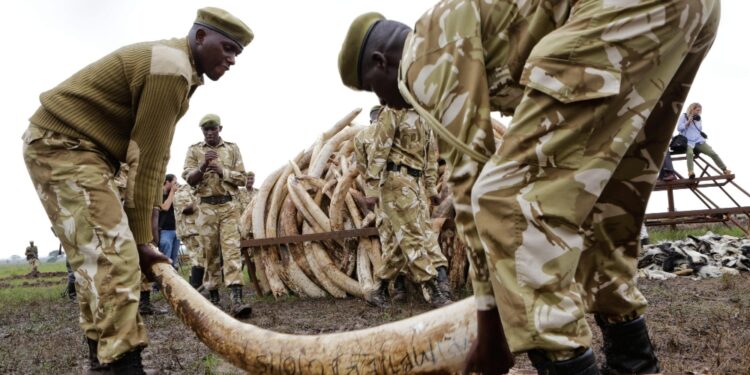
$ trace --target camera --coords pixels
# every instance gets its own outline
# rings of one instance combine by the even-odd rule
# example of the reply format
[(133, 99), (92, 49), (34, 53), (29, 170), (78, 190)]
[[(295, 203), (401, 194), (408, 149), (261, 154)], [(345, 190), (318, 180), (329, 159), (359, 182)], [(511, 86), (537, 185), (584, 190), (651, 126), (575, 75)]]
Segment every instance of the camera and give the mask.
[(692, 117), (693, 120), (695, 121), (699, 121), (701, 120), (701, 116), (697, 114), (694, 114)]

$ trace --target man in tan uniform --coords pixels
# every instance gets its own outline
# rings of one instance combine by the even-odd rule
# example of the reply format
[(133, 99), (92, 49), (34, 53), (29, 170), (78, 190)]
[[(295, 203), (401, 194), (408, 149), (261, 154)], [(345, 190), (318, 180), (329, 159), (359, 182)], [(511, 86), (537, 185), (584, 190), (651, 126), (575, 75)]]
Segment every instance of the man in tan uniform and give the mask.
[(25, 251), (25, 255), (28, 262), (31, 267), (30, 274), (34, 275), (38, 274), (38, 250), (33, 241), (30, 241)]
[(204, 136), (204, 141), (191, 145), (187, 152), (184, 165), (183, 178), (195, 189), (194, 193), (199, 202), (199, 215), (196, 221), (199, 233), (198, 240), (205, 256), (206, 272), (203, 283), (209, 292), (209, 299), (218, 306), (220, 297), (218, 287), (221, 282), (223, 270), (224, 283), (230, 290), (231, 312), (235, 317), (244, 319), (250, 316), (252, 310), (249, 304), (244, 304), (242, 293), (243, 282), (241, 272), (242, 263), (240, 251), (240, 244), (238, 187), (246, 185), (246, 176), (241, 154), (237, 145), (223, 140), (220, 136), (222, 127), (219, 115), (209, 114), (202, 118), (199, 124)]
[[(438, 237), (431, 227), (431, 222), (429, 202), (435, 203), (437, 174), (437, 153), (436, 142), (430, 135), (426, 150), (431, 154), (426, 154), (423, 177), (417, 181), (417, 185), (421, 185), (419, 197), (419, 207), (421, 211), (421, 230), (425, 239), (422, 245), (427, 257), (437, 271), (437, 278), (438, 286), (446, 299), (450, 299), (451, 289), (448, 281), (447, 270), (448, 262), (441, 250), (437, 241)], [(370, 118), (371, 126), (363, 130), (355, 136), (354, 143), (356, 165), (361, 175), (365, 177), (372, 166), (371, 164), (378, 152), (374, 150), (375, 136), (379, 130), (378, 120), (384, 108), (378, 104), (370, 110)], [(391, 222), (379, 205), (373, 203), (374, 210), (378, 218), (377, 223), (383, 251), (384, 265), (394, 264), (392, 258), (398, 257), (399, 245), (392, 227)], [(392, 301), (401, 302), (406, 299), (405, 270), (401, 269), (395, 277), (393, 284), (393, 290)], [(383, 300), (387, 283), (381, 283), (382, 290), (377, 292), (380, 294), (379, 300)], [(381, 175), (385, 173), (385, 169), (381, 169)], [(375, 179), (370, 179), (373, 183)]]
[(246, 183), (242, 186), (238, 187), (238, 201), (239, 203), (238, 207), (241, 216), (250, 205), (252, 200), (258, 192), (258, 189), (254, 188), (255, 175), (253, 171), (248, 171), (247, 174)]
[(189, 279), (190, 285), (197, 289), (203, 284), (205, 258), (201, 247), (198, 238), (199, 231), (196, 225), (196, 220), (199, 215), (198, 210), (198, 203), (196, 198), (193, 193), (193, 188), (188, 184), (180, 185), (174, 196), (174, 205), (176, 224), (176, 232), (179, 239), (186, 247), (191, 263), (191, 271)]
[[(432, 164), (430, 158), (436, 159), (436, 155), (431, 152), (430, 142), (431, 132), (415, 112), (401, 111), (385, 107), (372, 127), (364, 178), (368, 204), (373, 208), (377, 203), (378, 225), (381, 239), (383, 263), (374, 273), (381, 285), (366, 296), (367, 301), (378, 306), (385, 306), (389, 280), (396, 280), (395, 286), (398, 298), (404, 291), (403, 279), (396, 277), (403, 273), (414, 282), (425, 286), (433, 306), (441, 306), (451, 302), (437, 285), (438, 273), (427, 250), (439, 249), (437, 237), (428, 235), (429, 219), (423, 212), (429, 209), (424, 197), (437, 195), (434, 183), (430, 186), (431, 190), (425, 193), (425, 187), (422, 181), (425, 172)], [(447, 268), (442, 272), (447, 282)]]
[[(253, 37), (252, 31), (241, 21), (223, 9), (201, 8), (186, 38), (139, 43), (123, 47), (84, 68), (54, 88), (40, 95), (41, 106), (30, 119), (30, 124), (23, 136), (23, 155), (31, 180), (76, 275), (80, 312), (80, 325), (88, 340), (91, 372), (142, 374), (141, 352), (148, 342), (145, 326), (138, 311), (141, 271), (148, 273), (155, 262), (171, 262), (153, 246), (153, 210), (160, 202), (159, 191), (164, 175), (176, 123), (187, 110), (191, 95), (203, 82), (204, 74), (212, 80), (220, 79)], [(114, 180), (115, 171), (121, 161), (129, 165), (128, 190), (123, 207)]]
[[(716, 35), (720, 11), (718, 0), (640, 0), (617, 2), (600, 0), (507, 2), (498, 0), (441, 0), (418, 21), (413, 32), (406, 26), (372, 13), (360, 17), (353, 23), (339, 59), (343, 82), (349, 87), (374, 91), (389, 107), (414, 107), (441, 138), (440, 150), (452, 171), (451, 178), (459, 228), (470, 252), (478, 311), (478, 339), (469, 354), (467, 370), (494, 373), (504, 372), (512, 361), (503, 338), (505, 326), (507, 344), (512, 352), (527, 352), (540, 374), (599, 374), (591, 345), (591, 333), (583, 314), (594, 313), (604, 335), (605, 372), (622, 374), (659, 372), (643, 315), (647, 303), (635, 284), (638, 235), (647, 202), (672, 133), (680, 105)], [(495, 147), (489, 115), (494, 109), (514, 117), (500, 148)]]

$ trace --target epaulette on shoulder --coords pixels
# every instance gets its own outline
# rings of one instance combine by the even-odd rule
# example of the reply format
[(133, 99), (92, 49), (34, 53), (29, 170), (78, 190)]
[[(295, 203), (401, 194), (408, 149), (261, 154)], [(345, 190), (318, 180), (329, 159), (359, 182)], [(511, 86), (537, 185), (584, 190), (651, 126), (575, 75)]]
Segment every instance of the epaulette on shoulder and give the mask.
[(192, 67), (190, 63), (189, 58), (185, 52), (177, 48), (161, 44), (155, 44), (152, 48), (151, 64), (150, 73), (158, 75), (175, 75), (182, 76), (189, 82), (191, 81), (192, 71)]

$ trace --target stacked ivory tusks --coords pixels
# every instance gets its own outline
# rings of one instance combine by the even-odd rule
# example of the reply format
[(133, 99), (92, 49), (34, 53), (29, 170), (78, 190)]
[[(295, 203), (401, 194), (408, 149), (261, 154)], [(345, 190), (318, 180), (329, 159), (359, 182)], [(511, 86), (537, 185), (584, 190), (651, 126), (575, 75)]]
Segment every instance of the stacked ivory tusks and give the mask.
[[(364, 181), (355, 168), (353, 153), (353, 138), (364, 126), (352, 125), (352, 121), (362, 109), (355, 109), (318, 137), (312, 146), (270, 174), (261, 185), (253, 201), (241, 217), (243, 237), (252, 233), (255, 239), (355, 229), (374, 225), (375, 215), (364, 208), (363, 199)], [(263, 293), (278, 297), (292, 293), (302, 297), (324, 297), (328, 295), (343, 299), (348, 295), (361, 297), (374, 287), (373, 273), (381, 264), (380, 244), (378, 238), (352, 238), (345, 240), (299, 243), (253, 249), (252, 255), (255, 262), (255, 273)], [(456, 246), (459, 256), (451, 270), (452, 284), (459, 287), (466, 280), (465, 255), (460, 244), (454, 240), (455, 230), (451, 230), (451, 237), (445, 243)], [(447, 216), (452, 215), (451, 209), (435, 211), (444, 217), (436, 217), (433, 227), (439, 234)], [(506, 131), (501, 124), (493, 121), (492, 127), (497, 139)], [(445, 181), (440, 177), (439, 188), (450, 209)]]

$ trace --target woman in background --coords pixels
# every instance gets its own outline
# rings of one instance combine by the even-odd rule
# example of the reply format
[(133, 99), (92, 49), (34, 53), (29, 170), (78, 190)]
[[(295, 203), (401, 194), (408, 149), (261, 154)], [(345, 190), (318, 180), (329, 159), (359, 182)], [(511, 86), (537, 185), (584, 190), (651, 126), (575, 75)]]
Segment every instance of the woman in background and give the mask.
[(710, 157), (722, 171), (725, 176), (731, 175), (731, 173), (718, 155), (706, 142), (706, 137), (702, 132), (702, 123), (701, 119), (702, 107), (699, 103), (693, 103), (688, 106), (687, 112), (680, 116), (678, 122), (678, 132), (686, 137), (688, 145), (687, 152), (687, 161), (688, 175), (690, 179), (696, 178), (693, 171), (694, 165), (693, 159), (694, 157), (694, 150)]

